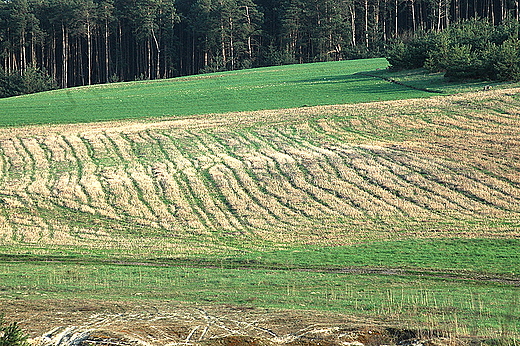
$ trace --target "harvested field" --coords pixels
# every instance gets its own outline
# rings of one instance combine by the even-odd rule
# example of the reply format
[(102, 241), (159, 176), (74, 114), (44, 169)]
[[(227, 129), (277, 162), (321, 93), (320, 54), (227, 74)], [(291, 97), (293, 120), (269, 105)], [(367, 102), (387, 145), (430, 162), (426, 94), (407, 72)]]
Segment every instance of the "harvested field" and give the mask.
[[(518, 237), (520, 216), (520, 100), (515, 89), (427, 99), (201, 116), (175, 120), (44, 126), (0, 130), (1, 231), (0, 242), (4, 244), (22, 243), (108, 247), (162, 248), (178, 254), (218, 247), (227, 238), (251, 240), (258, 246), (265, 244), (347, 244), (368, 239), (391, 239), (407, 237)], [(204, 240), (196, 250), (186, 244), (194, 236)]]

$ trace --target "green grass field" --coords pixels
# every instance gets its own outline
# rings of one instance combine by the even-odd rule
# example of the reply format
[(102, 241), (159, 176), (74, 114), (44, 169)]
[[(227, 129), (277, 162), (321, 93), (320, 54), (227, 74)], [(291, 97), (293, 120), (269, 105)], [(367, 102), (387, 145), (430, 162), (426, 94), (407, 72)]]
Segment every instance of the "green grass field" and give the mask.
[(303, 247), (276, 251), (250, 252), (246, 255), (210, 256), (175, 259), (145, 259), (138, 265), (130, 254), (125, 257), (105, 255), (96, 257), (84, 254), (50, 255), (21, 254), (2, 257), (1, 291), (3, 299), (71, 299), (84, 298), (104, 300), (172, 300), (196, 303), (230, 304), (246, 308), (255, 307), (293, 309), (313, 309), (335, 311), (369, 318), (380, 317), (394, 322), (403, 321), (416, 328), (428, 327), (455, 332), (459, 334), (493, 336), (500, 334), (513, 337), (520, 327), (518, 287), (504, 279), (514, 277), (513, 271), (520, 267), (520, 257), (517, 252), (520, 242), (516, 239), (503, 240), (479, 239), (468, 240), (446, 239), (371, 243), (348, 247)]
[(423, 71), (412, 73), (394, 73), (385, 71), (388, 65), (386, 59), (366, 59), (350, 61), (283, 66), (193, 76), (166, 80), (133, 82), (91, 86), (60, 90), (0, 100), (0, 126), (15, 126), (35, 124), (79, 123), (111, 120), (185, 116), (189, 115), (288, 108), (403, 99), (432, 96), (426, 92), (412, 89), (358, 73), (369, 71), (373, 74), (404, 81), (417, 88), (427, 88), (451, 93), (462, 90), (477, 90), (486, 83), (477, 83), (464, 85), (446, 83), (440, 74), (425, 75)]
[[(2, 302), (46, 299), (147, 300), (169, 300), (259, 308), (326, 310), (422, 328), (439, 329), (460, 334), (517, 339), (520, 332), (520, 178), (519, 174), (520, 100), (515, 85), (497, 85), (492, 92), (480, 92), (485, 83), (449, 84), (438, 74), (387, 71), (385, 59), (364, 60), (275, 67), (204, 75), (160, 81), (147, 81), (75, 88), (0, 100), (0, 249), (0, 298)], [(380, 78), (394, 79), (414, 88), (392, 83)], [(425, 88), (444, 92), (440, 95), (418, 90)]]

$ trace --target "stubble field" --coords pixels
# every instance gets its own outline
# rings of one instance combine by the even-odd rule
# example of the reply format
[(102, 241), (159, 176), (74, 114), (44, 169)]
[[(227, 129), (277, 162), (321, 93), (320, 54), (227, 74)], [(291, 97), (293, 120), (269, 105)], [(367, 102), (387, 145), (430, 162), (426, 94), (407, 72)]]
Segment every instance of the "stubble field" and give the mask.
[[(218, 115), (157, 122), (104, 123), (1, 130), (2, 242), (19, 241), (37, 244), (71, 245), (132, 246), (132, 235), (145, 234), (152, 247), (173, 246), (165, 235), (185, 240), (175, 252), (194, 251), (183, 247), (192, 235), (214, 241), (201, 242), (200, 252), (215, 245), (220, 238), (246, 238), (260, 246), (273, 243), (343, 245), (366, 240), (386, 240), (410, 237), (517, 237), (520, 206), (518, 99), (515, 90), (417, 100)], [(144, 245), (139, 237), (138, 249)]]

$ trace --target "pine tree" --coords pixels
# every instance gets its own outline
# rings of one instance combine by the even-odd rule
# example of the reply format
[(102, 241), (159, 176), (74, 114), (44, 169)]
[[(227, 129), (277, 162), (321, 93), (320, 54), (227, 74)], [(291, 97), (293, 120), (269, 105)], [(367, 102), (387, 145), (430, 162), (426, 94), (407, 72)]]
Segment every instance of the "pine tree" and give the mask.
[(16, 322), (14, 322), (8, 325), (4, 325), (5, 323), (3, 315), (0, 315), (0, 346), (29, 346), (29, 343), (27, 341), (27, 337), (21, 330)]

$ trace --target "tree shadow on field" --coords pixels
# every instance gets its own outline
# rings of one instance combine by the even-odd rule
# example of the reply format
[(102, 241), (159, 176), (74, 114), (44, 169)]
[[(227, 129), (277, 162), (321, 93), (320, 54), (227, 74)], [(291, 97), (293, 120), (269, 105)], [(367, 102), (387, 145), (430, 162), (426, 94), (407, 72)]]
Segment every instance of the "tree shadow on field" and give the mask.
[(299, 83), (304, 84), (329, 84), (340, 83), (359, 82), (363, 81), (364, 83), (374, 79), (369, 77), (355, 74), (350, 75), (338, 75), (326, 76), (318, 78), (308, 79), (296, 80), (289, 82), (297, 84)]
[(369, 76), (356, 73), (357, 74), (328, 76), (312, 79), (306, 79), (291, 81), (291, 83), (311, 86), (327, 85), (331, 85), (335, 84), (338, 92), (346, 92), (354, 94), (393, 94), (405, 92), (410, 92), (410, 87), (393, 83)]

